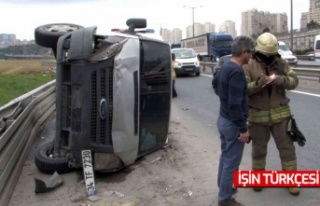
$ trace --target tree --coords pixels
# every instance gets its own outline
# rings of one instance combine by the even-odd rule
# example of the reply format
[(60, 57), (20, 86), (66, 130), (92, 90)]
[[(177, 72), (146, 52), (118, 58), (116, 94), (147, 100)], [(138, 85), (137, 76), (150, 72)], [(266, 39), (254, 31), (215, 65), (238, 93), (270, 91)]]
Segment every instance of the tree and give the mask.
[(262, 33), (269, 32), (270, 32), (270, 31), (269, 27), (268, 27), (264, 28), (264, 29)]
[(10, 46), (3, 48), (0, 49), (0, 53), (7, 55), (46, 55), (51, 54), (51, 49), (49, 48), (45, 48), (35, 44), (30, 44), (28, 45), (22, 45)]
[(265, 27), (262, 32), (263, 33), (256, 33), (251, 35), (251, 36), (253, 39), (257, 39), (261, 34), (266, 32), (270, 32), (270, 31), (269, 27)]
[(320, 28), (320, 27), (319, 23), (318, 23), (313, 20), (312, 20), (308, 23), (307, 24), (307, 29), (310, 30)]
[(256, 38), (260, 35), (258, 34), (253, 34), (250, 36), (254, 39), (258, 39)]

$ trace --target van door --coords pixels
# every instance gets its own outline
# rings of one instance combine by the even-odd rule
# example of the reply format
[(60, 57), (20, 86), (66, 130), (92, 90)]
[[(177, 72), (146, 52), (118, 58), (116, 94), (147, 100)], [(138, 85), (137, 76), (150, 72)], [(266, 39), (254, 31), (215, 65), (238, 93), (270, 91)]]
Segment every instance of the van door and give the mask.
[(314, 49), (315, 61), (320, 61), (320, 36), (316, 36), (314, 45)]
[(141, 54), (140, 63), (140, 98), (139, 107), (140, 111), (139, 138), (139, 149), (138, 156), (141, 156), (161, 147), (165, 144), (167, 137), (169, 125), (171, 98), (171, 56), (169, 44), (162, 42), (158, 42), (145, 40), (141, 40), (140, 49)]

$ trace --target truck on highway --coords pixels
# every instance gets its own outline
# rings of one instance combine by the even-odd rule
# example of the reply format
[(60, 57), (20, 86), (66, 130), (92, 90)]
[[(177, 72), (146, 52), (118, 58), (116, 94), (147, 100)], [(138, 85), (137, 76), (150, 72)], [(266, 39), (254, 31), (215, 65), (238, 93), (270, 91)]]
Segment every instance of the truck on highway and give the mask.
[(232, 35), (227, 33), (207, 33), (193, 37), (184, 39), (181, 40), (181, 48), (193, 48), (197, 54), (198, 54), (201, 61), (216, 61), (221, 57), (226, 55), (231, 54), (231, 46), (233, 39)]
[(175, 43), (170, 45), (171, 49), (177, 48), (181, 48), (181, 44), (179, 43)]

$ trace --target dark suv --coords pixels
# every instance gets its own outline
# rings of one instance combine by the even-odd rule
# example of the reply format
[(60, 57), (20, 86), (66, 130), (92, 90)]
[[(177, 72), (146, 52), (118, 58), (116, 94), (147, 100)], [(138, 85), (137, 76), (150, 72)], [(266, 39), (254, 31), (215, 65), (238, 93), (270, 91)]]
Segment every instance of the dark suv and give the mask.
[(220, 58), (219, 59), (217, 65), (213, 68), (212, 69), (213, 76), (215, 76), (215, 75), (220, 69), (223, 63), (224, 64), (226, 62), (230, 61), (231, 57), (232, 57), (231, 54), (230, 55), (226, 55)]
[(151, 35), (135, 33), (135, 28), (146, 28), (146, 19), (129, 19), (126, 24), (130, 27), (125, 33), (113, 32), (107, 35), (96, 35), (96, 27), (83, 28), (77, 25), (69, 24), (51, 24), (38, 27), (35, 31), (35, 40), (39, 45), (52, 48), (56, 57), (57, 65), (56, 92), (56, 134), (52, 141), (41, 146), (35, 154), (35, 163), (39, 170), (46, 173), (57, 171), (61, 173), (69, 171), (73, 168), (82, 168), (81, 150), (92, 150), (94, 170), (105, 171), (115, 171), (133, 163), (140, 157), (162, 147), (166, 143), (169, 124), (171, 97), (171, 60), (170, 45), (161, 40), (152, 38)]

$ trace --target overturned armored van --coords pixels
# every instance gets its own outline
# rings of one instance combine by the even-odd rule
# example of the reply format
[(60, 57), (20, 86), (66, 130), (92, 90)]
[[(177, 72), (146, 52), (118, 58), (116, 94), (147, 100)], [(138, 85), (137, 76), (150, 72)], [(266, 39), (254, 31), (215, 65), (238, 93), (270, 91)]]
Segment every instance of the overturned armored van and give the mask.
[(146, 28), (146, 19), (131, 19), (126, 22), (129, 28), (125, 33), (112, 33), (105, 35), (96, 34), (96, 27), (83, 28), (80, 26), (68, 24), (53, 24), (40, 26), (35, 30), (36, 42), (42, 46), (51, 47), (56, 57), (57, 64), (56, 91), (56, 131), (53, 140), (41, 146), (36, 153), (35, 158), (36, 165), (41, 172), (50, 173), (57, 171), (61, 173), (82, 167), (81, 150), (91, 150), (94, 170), (101, 171), (115, 171), (133, 163), (138, 158), (160, 148), (166, 143), (169, 125), (171, 97), (171, 73), (170, 68), (171, 62), (170, 45), (161, 40), (153, 38), (147, 35), (135, 32), (136, 28)]

